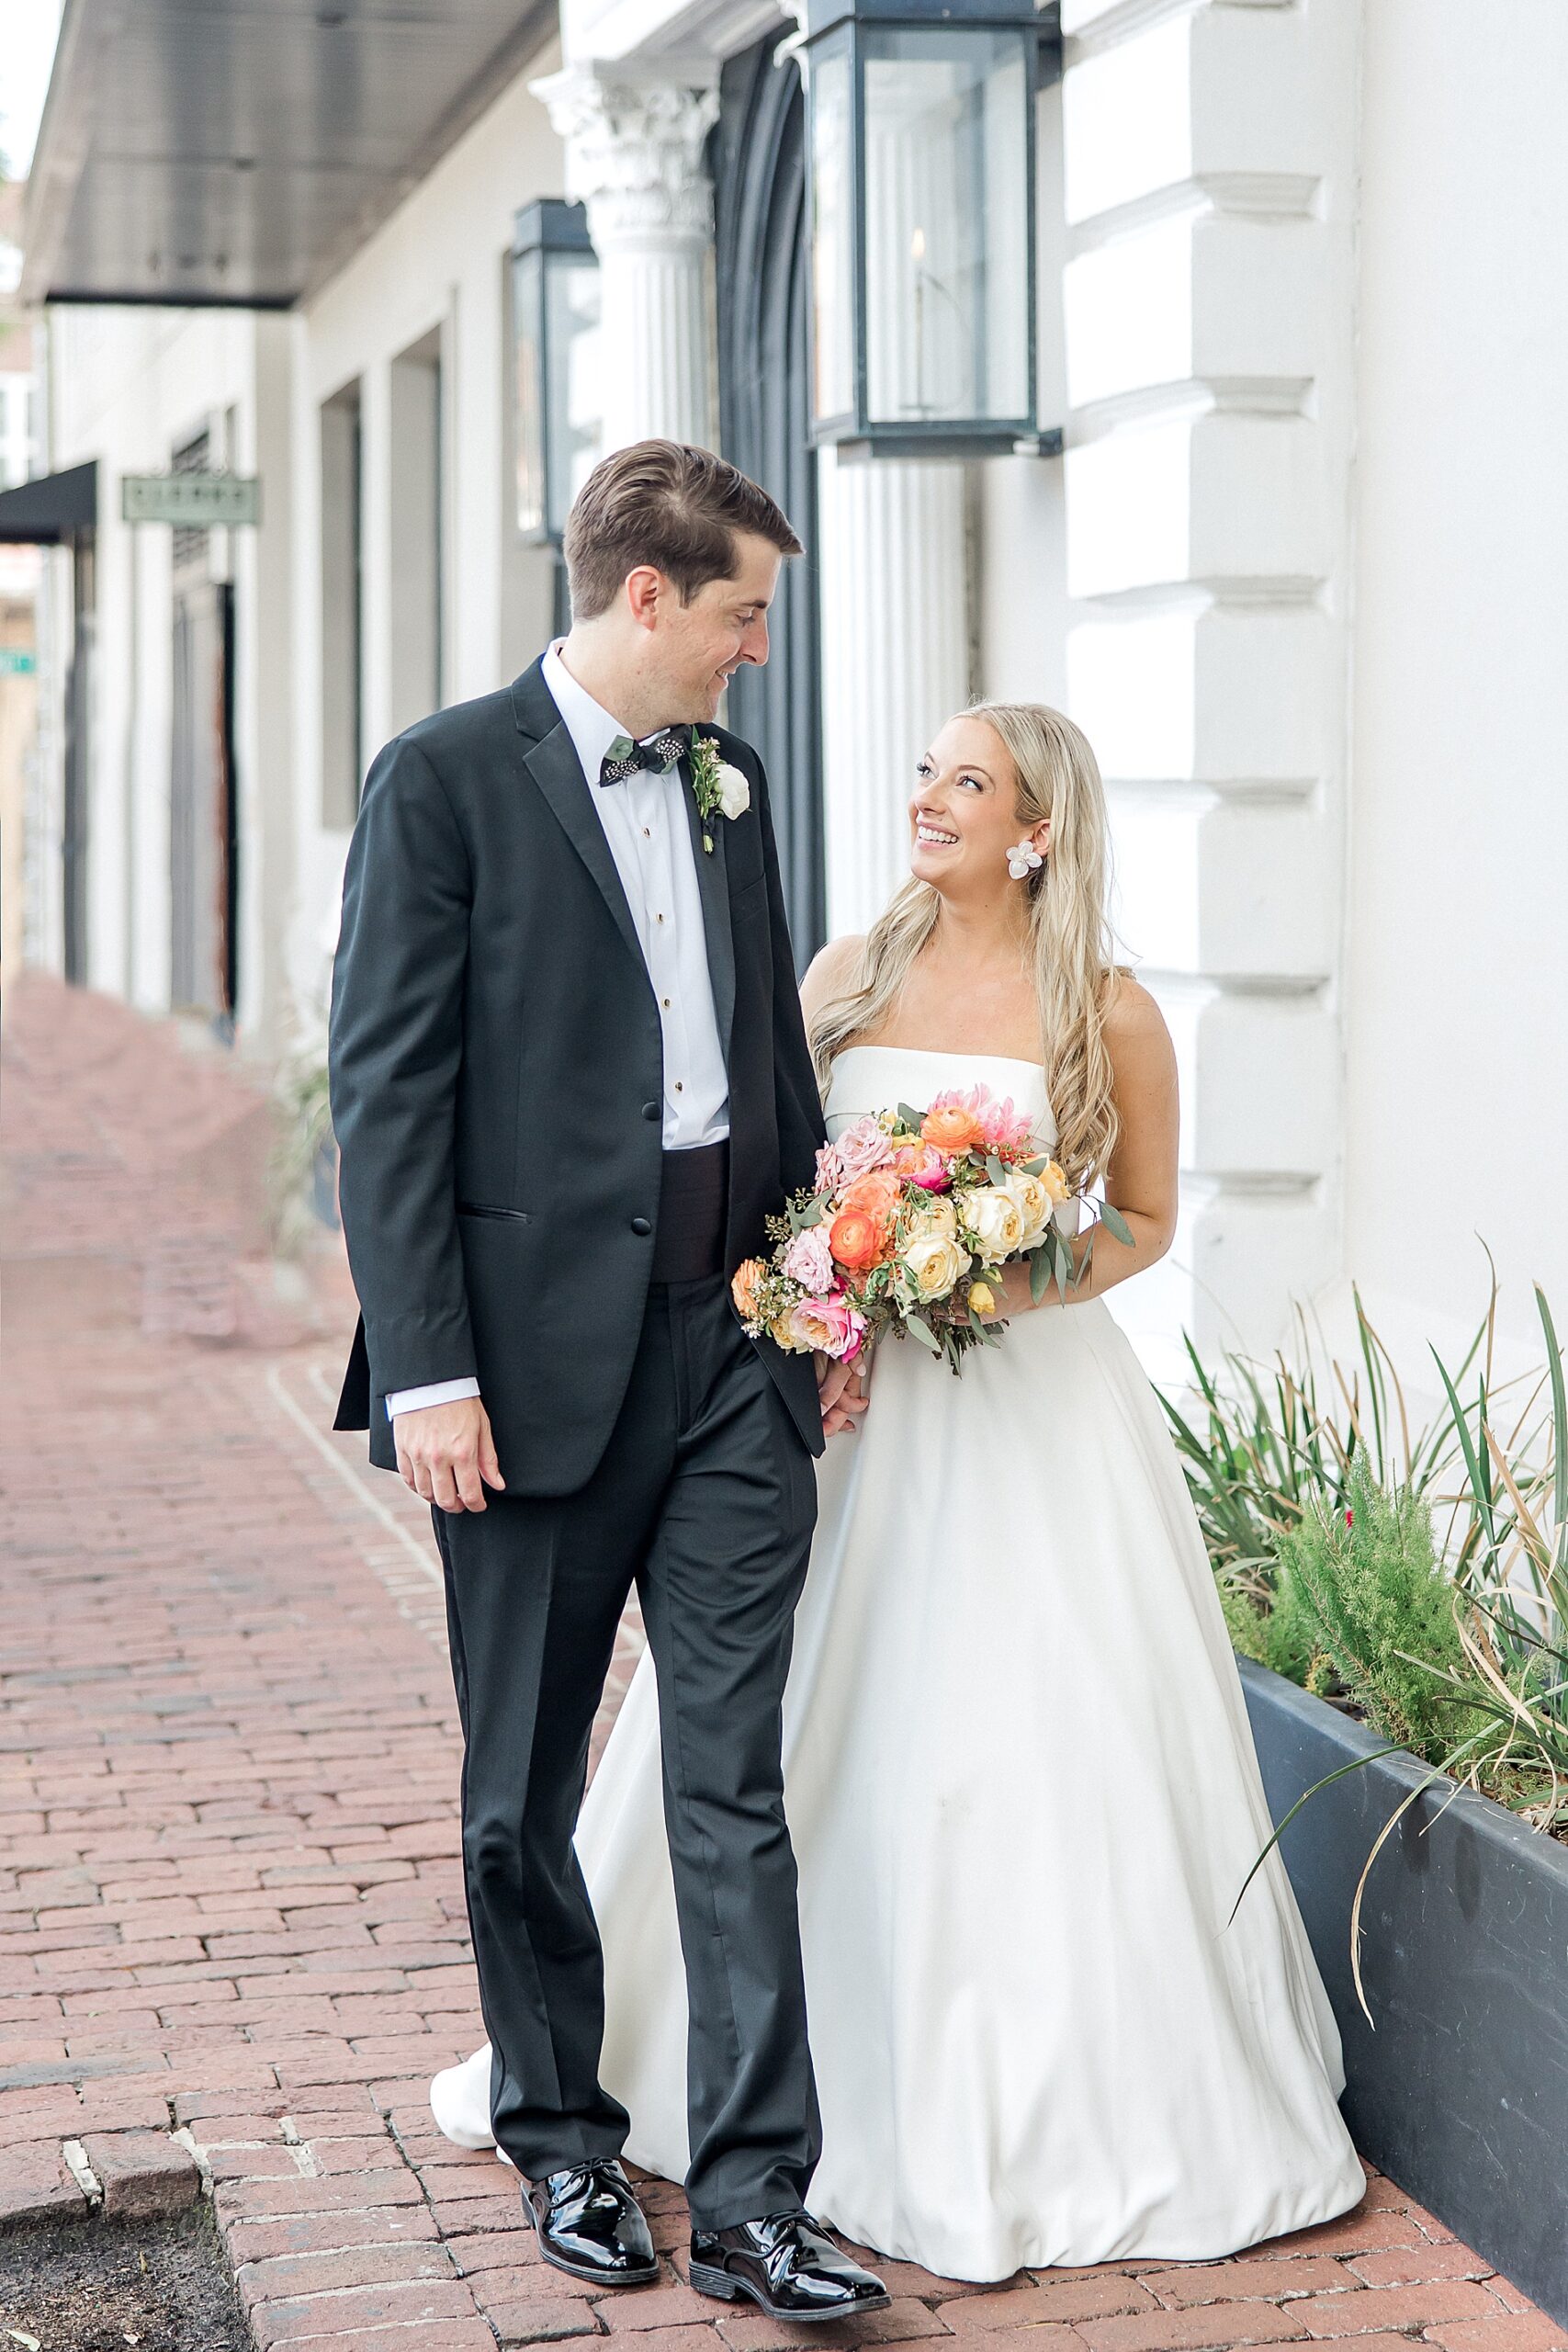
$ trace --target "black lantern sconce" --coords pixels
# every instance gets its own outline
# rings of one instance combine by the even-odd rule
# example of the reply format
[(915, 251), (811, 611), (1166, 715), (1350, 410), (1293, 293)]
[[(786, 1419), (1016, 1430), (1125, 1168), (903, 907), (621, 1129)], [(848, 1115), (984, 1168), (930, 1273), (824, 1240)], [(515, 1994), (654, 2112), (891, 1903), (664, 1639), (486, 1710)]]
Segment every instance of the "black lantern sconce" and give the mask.
[(1038, 90), (1058, 69), (1057, 18), (1025, 0), (806, 0), (804, 35), (811, 185), (813, 441), (848, 457), (968, 457), (1060, 447), (1060, 434), (1040, 432), (1036, 416), (1035, 119)]
[(532, 203), (516, 214), (512, 255), (516, 526), (525, 541), (558, 547), (572, 501), (601, 452), (602, 408), (598, 387), (599, 272), (582, 205), (548, 198)]

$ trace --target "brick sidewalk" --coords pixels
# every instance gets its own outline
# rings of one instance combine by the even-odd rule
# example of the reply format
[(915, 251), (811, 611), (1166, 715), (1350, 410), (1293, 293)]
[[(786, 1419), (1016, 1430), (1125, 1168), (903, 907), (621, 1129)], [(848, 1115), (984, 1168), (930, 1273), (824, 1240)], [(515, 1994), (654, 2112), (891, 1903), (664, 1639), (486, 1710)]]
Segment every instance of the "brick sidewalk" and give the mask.
[(395, 1482), (364, 1468), (361, 1443), (325, 1436), (348, 1303), (340, 1276), (318, 1286), (330, 1338), (271, 1284), (261, 1202), (265, 1108), (233, 1068), (107, 1002), (33, 980), (13, 994), (0, 1124), (7, 1314), (0, 1826), (0, 2215), (186, 2196), (201, 2167), (261, 2352), (342, 2341), (350, 2352), (484, 2352), (570, 2335), (637, 2335), (642, 2352), (766, 2352), (793, 2340), (893, 2343), (1027, 2328), (1041, 2352), (1153, 2352), (1358, 2336), (1359, 2351), (1559, 2352), (1568, 2336), (1381, 2177), (1353, 2218), (1213, 2266), (1120, 2265), (1038, 2274), (985, 2292), (887, 2265), (895, 2304), (860, 2330), (783, 2330), (694, 2296), (683, 2279), (684, 2207), (672, 2187), (647, 2191), (669, 2274), (660, 2287), (605, 2300), (539, 2263), (509, 2174), (440, 2140), (424, 2104), (428, 2076), (479, 2038), (457, 1857), (457, 1734), (427, 1518)]

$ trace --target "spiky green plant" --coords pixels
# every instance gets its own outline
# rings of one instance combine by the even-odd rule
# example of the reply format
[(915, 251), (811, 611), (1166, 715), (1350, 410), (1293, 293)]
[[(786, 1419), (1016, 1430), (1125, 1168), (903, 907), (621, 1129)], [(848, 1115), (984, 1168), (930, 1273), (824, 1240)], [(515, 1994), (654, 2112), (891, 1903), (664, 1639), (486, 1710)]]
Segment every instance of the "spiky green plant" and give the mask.
[(1454, 1608), (1455, 1589), (1437, 1563), (1429, 1505), (1408, 1486), (1390, 1490), (1379, 1484), (1363, 1452), (1350, 1464), (1344, 1508), (1313, 1510), (1281, 1536), (1275, 1613), (1293, 1621), (1311, 1650), (1308, 1682), (1339, 1689), (1353, 1701), (1374, 1729), (1430, 1762), (1439, 1762), (1475, 1724), (1450, 1685), (1465, 1661)]

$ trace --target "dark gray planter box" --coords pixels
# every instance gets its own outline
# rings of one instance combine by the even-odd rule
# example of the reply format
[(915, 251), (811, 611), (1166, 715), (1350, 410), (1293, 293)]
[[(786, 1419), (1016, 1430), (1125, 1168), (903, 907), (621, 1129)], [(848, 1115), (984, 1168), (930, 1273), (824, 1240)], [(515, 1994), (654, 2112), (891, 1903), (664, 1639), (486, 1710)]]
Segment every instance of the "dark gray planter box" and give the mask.
[[(1374, 1864), (1363, 1903), (1361, 1970), (1375, 2031), (1356, 2000), (1348, 1928), (1355, 1888), (1378, 1832), (1427, 1770), (1404, 1752), (1365, 1766), (1314, 1795), (1281, 1838), (1283, 1855), (1343, 2037), (1348, 2080), (1343, 2111), (1359, 2150), (1555, 2318), (1568, 2324), (1568, 1846), (1533, 1832), (1501, 1806), (1440, 1781), (1413, 1805)], [(1386, 1744), (1324, 1702), (1249, 1661), (1238, 1660), (1269, 1805), (1277, 1822), (1314, 1781)]]

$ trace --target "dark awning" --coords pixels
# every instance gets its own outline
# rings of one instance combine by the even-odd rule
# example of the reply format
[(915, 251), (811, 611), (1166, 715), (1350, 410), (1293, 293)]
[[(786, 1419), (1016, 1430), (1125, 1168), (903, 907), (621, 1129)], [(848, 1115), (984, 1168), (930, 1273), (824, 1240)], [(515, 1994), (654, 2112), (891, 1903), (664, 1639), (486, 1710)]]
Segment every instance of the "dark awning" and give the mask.
[(71, 541), (79, 533), (95, 528), (97, 521), (96, 461), (90, 461), (62, 471), (36, 478), (0, 493), (0, 544), (53, 545)]
[(25, 301), (150, 302), (178, 306), (288, 307), (322, 284), (557, 30), (553, 0), (68, 0), (29, 182), (21, 295)]

